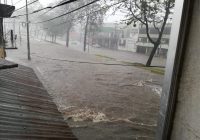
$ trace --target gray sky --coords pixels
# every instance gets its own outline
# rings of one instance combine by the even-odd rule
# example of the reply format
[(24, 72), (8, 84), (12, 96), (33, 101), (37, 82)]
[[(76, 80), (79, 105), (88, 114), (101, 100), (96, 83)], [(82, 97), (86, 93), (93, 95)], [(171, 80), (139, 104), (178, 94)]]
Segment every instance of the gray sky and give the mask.
[[(112, 15), (112, 10), (108, 11), (108, 12), (104, 20), (104, 22), (108, 23), (110, 22), (114, 23), (119, 22), (123, 19), (123, 13), (119, 12), (116, 13), (116, 15)], [(42, 5), (46, 6), (51, 3), (56, 3), (59, 1), (57, 0), (39, 0)], [(22, 1), (16, 4), (16, 8), (18, 8), (24, 5), (25, 5), (25, 0), (22, 0)], [(10, 4), (12, 4), (12, 0), (7, 0), (8, 4), (12, 5)], [(13, 4), (14, 4), (20, 0), (13, 0)]]
[(56, 0), (39, 0), (41, 3), (42, 4), (45, 6), (46, 6), (50, 3), (57, 2)]
[[(121, 22), (119, 21), (123, 18), (122, 14), (123, 15), (121, 12), (117, 12), (116, 15), (111, 15), (112, 13), (112, 11), (110, 10), (104, 20), (104, 22)], [(46, 6), (50, 3), (56, 2), (58, 0), (38, 0), (45, 6)]]

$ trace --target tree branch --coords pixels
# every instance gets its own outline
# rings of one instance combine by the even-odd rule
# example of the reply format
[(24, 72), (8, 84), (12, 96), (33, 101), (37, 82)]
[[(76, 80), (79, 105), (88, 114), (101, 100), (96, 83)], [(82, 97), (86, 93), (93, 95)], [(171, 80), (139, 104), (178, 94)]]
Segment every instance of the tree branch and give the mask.
[(156, 42), (159, 44), (162, 38), (162, 37), (165, 27), (166, 24), (170, 13), (170, 9), (169, 9), (171, 2), (170, 0), (167, 2), (166, 1), (166, 6), (165, 11), (166, 9), (165, 15), (163, 21), (163, 22), (159, 36)]
[(144, 7), (143, 11), (144, 15), (143, 14), (145, 22), (146, 24), (145, 23), (146, 27), (146, 30), (147, 36), (151, 43), (153, 44), (157, 43), (151, 38), (149, 31), (148, 18), (147, 20), (146, 13), (146, 9), (145, 8), (147, 7)]
[(160, 35), (160, 30), (156, 25), (156, 23), (154, 19), (153, 21), (153, 25), (154, 27), (158, 32)]
[(136, 21), (137, 20), (141, 22), (141, 23), (145, 25), (146, 24), (144, 20), (143, 22), (142, 18), (139, 18), (137, 14), (136, 16), (132, 10), (131, 3), (130, 4), (129, 10), (134, 18), (132, 20), (133, 22), (135, 17)]

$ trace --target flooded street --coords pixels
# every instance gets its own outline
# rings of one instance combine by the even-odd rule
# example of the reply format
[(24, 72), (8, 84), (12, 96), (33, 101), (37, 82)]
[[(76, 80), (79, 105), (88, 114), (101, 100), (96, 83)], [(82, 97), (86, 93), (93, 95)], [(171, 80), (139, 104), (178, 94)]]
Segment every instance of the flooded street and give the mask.
[[(62, 112), (64, 119), (68, 122), (74, 133), (80, 140), (136, 140), (149, 140), (154, 139), (155, 135), (157, 117), (159, 108), (159, 104), (163, 75), (155, 74), (143, 69), (132, 66), (125, 65), (115, 60), (104, 57), (97, 57), (98, 51), (93, 54), (84, 53), (79, 51), (72, 50), (60, 45), (36, 40), (32, 40), (31, 53), (32, 57), (31, 61), (26, 60), (26, 49), (25, 45), (20, 46), (18, 50), (11, 50), (7, 51), (8, 59), (28, 66), (32, 66), (52, 97), (58, 108)], [(145, 55), (142, 61), (145, 61), (146, 57)], [(110, 55), (108, 50), (106, 55)], [(141, 54), (139, 59), (143, 58)]]

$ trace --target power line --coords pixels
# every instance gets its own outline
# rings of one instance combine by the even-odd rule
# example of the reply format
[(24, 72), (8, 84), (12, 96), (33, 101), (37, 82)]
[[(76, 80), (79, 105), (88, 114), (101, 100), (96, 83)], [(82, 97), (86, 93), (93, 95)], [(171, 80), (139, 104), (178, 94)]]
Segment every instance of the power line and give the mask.
[[(29, 15), (34, 14), (47, 9), (48, 9), (52, 8), (50, 7), (51, 6), (47, 7), (33, 11), (34, 12), (29, 13)], [(10, 18), (15, 18), (23, 16), (26, 16), (26, 14), (22, 14), (20, 15), (13, 16)]]
[[(73, 20), (78, 19), (92, 14), (103, 10), (107, 10), (106, 9), (119, 4), (127, 0), (123, 0), (123, 1), (115, 3), (114, 4), (102, 7), (101, 8), (101, 9), (91, 12), (85, 15), (79, 16), (81, 17), (70, 19)], [(68, 19), (67, 21), (56, 24), (50, 27), (55, 27), (53, 26), (60, 27), (57, 25), (61, 25), (64, 24), (68, 22)], [(45, 29), (49, 29), (47, 28), (42, 28)], [(41, 29), (40, 28), (40, 30), (41, 30)]]
[(40, 15), (41, 16), (46, 14), (52, 10), (60, 6), (71, 3), (72, 2), (78, 1), (76, 0), (68, 0), (67, 2), (63, 2), (67, 0), (62, 0), (62, 1), (57, 4), (57, 5), (52, 7), (51, 9)]
[(53, 9), (57, 7), (59, 7), (73, 2), (76, 2), (78, 0), (68, 0), (68, 1), (61, 3), (60, 3), (52, 8)]
[[(106, 9), (119, 4), (126, 1), (127, 0), (123, 0), (123, 1), (115, 3), (111, 5), (102, 7), (101, 9), (91, 12), (88, 14), (80, 16), (81, 17), (70, 19), (73, 20), (78, 19), (92, 14), (103, 10), (107, 10)], [(67, 20), (67, 21), (56, 24), (51, 26), (52, 27), (56, 26), (57, 27), (61, 27), (58, 25), (62, 25), (68, 22), (70, 20)], [(34, 31), (38, 31), (46, 29), (50, 29), (48, 28), (42, 28)]]
[[(26, 7), (26, 6), (26, 5), (23, 6), (13, 11), (12, 13), (22, 9)], [(40, 0), (36, 0), (32, 2), (27, 4), (27, 6), (29, 5), (31, 5), (39, 1)], [(15, 16), (11, 17), (8, 18), (15, 18)], [(10, 11), (9, 15), (11, 13)], [(24, 15), (26, 15), (25, 13)], [(19, 2), (19, 1), (18, 0), (18, 2)]]
[(22, 1), (23, 0), (20, 0), (15, 3), (13, 4), (15, 5)]
[[(51, 9), (48, 11), (46, 13), (50, 11), (51, 10), (53, 10), (53, 9), (67, 4), (77, 1), (78, 0), (69, 0), (69, 1), (57, 4), (58, 5), (52, 6), (48, 6), (44, 8), (38, 10), (32, 11), (34, 12), (29, 13), (29, 15), (34, 14), (47, 9)], [(27, 14), (22, 14), (20, 15), (12, 16), (12, 18), (16, 18), (19, 17), (24, 16)], [(42, 15), (43, 15), (43, 14), (42, 13)], [(41, 15), (40, 14), (40, 16), (41, 16)]]
[[(27, 6), (28, 6), (35, 3), (39, 1), (40, 0), (36, 0), (32, 2), (27, 4)], [(22, 9), (26, 7), (26, 5), (23, 6), (19, 8), (14, 11), (15, 12)]]
[[(79, 16), (81, 17), (71, 19), (71, 20), (80, 19), (84, 17), (92, 14), (103, 10), (101, 9), (99, 10), (97, 10), (85, 15)], [(60, 27), (58, 26), (64, 24), (68, 22), (68, 19), (67, 21), (56, 24), (50, 27), (55, 27), (53, 26)], [(45, 29), (46, 29), (46, 28), (45, 27)], [(48, 28), (47, 27), (47, 29), (48, 29)]]
[[(71, 20), (80, 19), (81, 18), (92, 14), (103, 10), (107, 10), (106, 9), (119, 4), (127, 0), (123, 0), (123, 1), (115, 3), (114, 4), (102, 7), (101, 8), (101, 9), (91, 12), (88, 14), (80, 16), (81, 17), (71, 19)], [(53, 25), (54, 26), (60, 27), (57, 25), (61, 25), (64, 24), (68, 22), (68, 20), (64, 22), (63, 22)], [(45, 8), (34, 11), (31, 13), (30, 14), (36, 13), (36, 11), (40, 11), (45, 9), (46, 8), (46, 9), (50, 7), (46, 7)], [(47, 28), (43, 28), (41, 29), (38, 30), (47, 29), (49, 28)], [(20, 16), (24, 16), (22, 15), (17, 15)], [(11, 22), (6, 22), (9, 23), (13, 23)], [(33, 23), (31, 24), (35, 24), (37, 23)]]
[(98, 2), (96, 1), (101, 1), (99, 0), (95, 0), (91, 2), (82, 6), (75, 9), (66, 13), (53, 18), (43, 21), (34, 23), (35, 24), (43, 23), (54, 20), (55, 19), (59, 18), (74, 12), (86, 7), (92, 4)]
[[(40, 17), (46, 14), (52, 10), (54, 9), (51, 9), (54, 7), (52, 7), (52, 8), (47, 11), (43, 13), (40, 15), (38, 16)], [(58, 4), (60, 4), (59, 2)]]

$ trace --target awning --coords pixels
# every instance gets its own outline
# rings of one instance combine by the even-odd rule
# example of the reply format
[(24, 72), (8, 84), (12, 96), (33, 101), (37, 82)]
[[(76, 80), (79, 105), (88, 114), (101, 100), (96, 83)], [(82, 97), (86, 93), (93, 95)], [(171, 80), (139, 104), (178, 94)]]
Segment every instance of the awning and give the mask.
[(2, 17), (6, 18), (11, 16), (15, 9), (15, 6), (8, 5), (2, 4), (0, 4), (0, 17)]

